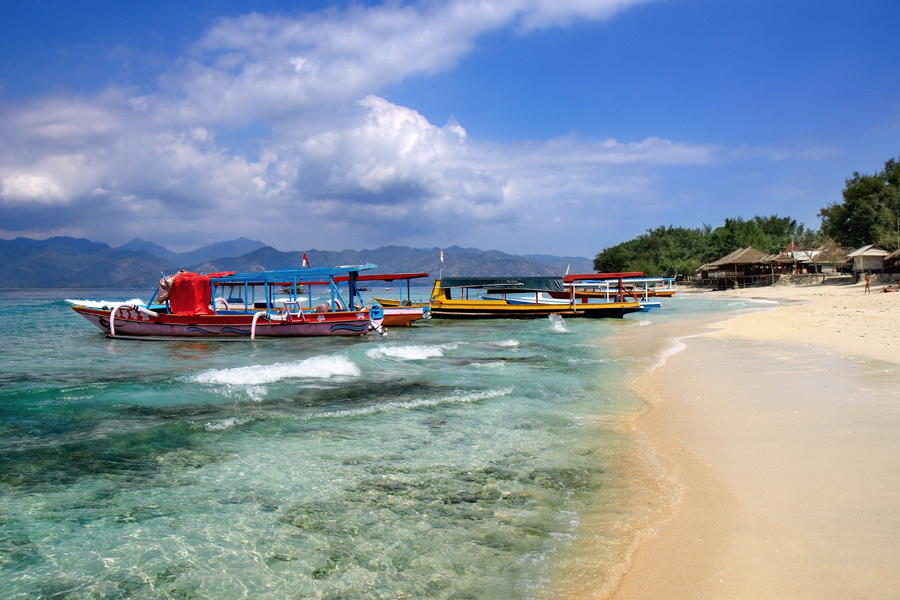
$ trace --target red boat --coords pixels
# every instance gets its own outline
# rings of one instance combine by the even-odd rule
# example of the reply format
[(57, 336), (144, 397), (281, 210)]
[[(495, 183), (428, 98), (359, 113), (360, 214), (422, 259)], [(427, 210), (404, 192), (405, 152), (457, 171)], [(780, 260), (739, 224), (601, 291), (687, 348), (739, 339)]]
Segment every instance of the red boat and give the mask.
[[(76, 304), (72, 308), (110, 337), (144, 339), (172, 339), (195, 338), (230, 340), (263, 337), (335, 336), (363, 336), (374, 330), (382, 333), (382, 316), (380, 308), (367, 309), (357, 289), (358, 271), (377, 268), (369, 264), (350, 267), (288, 269), (239, 274), (232, 272), (205, 274), (183, 272), (163, 279), (149, 304), (118, 303), (99, 306)], [(330, 286), (330, 300), (317, 306), (302, 307), (297, 291), (315, 284)], [(338, 287), (338, 277), (347, 283), (347, 295), (345, 300)], [(289, 296), (276, 304), (274, 297), (277, 289)]]

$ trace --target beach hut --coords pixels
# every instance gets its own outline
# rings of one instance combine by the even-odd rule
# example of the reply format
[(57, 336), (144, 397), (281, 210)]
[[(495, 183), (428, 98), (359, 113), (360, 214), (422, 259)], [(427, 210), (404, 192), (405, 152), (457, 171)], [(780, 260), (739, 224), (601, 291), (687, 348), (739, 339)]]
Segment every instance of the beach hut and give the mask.
[(895, 273), (900, 271), (900, 248), (885, 257), (884, 260), (884, 267), (886, 271)]
[(718, 289), (724, 289), (735, 286), (740, 287), (764, 283), (760, 278), (765, 277), (770, 279), (766, 283), (771, 283), (772, 271), (771, 264), (766, 261), (774, 255), (769, 255), (752, 247), (739, 249), (719, 259), (701, 267), (701, 282), (705, 285), (710, 285)]
[(853, 265), (852, 270), (856, 273), (867, 271), (883, 271), (885, 264), (885, 259), (890, 254), (874, 245), (866, 245), (848, 254), (848, 258), (852, 260)]

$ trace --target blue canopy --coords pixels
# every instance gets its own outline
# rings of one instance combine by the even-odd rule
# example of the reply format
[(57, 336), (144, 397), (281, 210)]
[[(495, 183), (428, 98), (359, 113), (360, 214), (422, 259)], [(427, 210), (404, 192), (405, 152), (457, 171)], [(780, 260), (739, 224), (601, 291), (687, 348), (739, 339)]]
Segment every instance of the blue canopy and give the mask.
[(252, 284), (280, 284), (314, 282), (327, 282), (338, 276), (344, 275), (377, 268), (377, 265), (368, 263), (364, 265), (349, 266), (282, 269), (245, 273), (236, 273), (232, 275), (212, 278), (211, 282), (215, 285), (226, 285), (247, 283)]

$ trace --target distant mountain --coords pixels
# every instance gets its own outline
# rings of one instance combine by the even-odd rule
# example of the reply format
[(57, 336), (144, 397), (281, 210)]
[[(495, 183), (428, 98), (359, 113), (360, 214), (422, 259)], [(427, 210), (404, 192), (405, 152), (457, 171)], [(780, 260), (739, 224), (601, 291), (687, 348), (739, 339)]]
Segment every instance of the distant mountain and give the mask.
[[(57, 237), (44, 240), (21, 238), (0, 241), (0, 287), (155, 287), (162, 273), (172, 273), (182, 268), (205, 273), (223, 271), (251, 272), (301, 266), (304, 252), (282, 252), (259, 242), (242, 238), (203, 247), (190, 252), (174, 253), (152, 242), (136, 239), (116, 248), (83, 239)], [(571, 273), (592, 272), (591, 260), (581, 257), (558, 257), (547, 255), (516, 256), (493, 250), (489, 251), (455, 246), (444, 249), (444, 262), (439, 248), (412, 248), (396, 246), (386, 246), (373, 250), (322, 251), (313, 249), (304, 251), (312, 266), (360, 265), (374, 262), (378, 267), (373, 273), (428, 272), (432, 278), (418, 281), (419, 285), (430, 285), (430, 280), (441, 276), (519, 276), (563, 275), (568, 267)]]
[[(373, 262), (378, 268), (371, 273), (411, 273), (426, 272), (436, 279), (440, 274), (451, 276), (540, 276), (563, 275), (570, 264), (570, 272), (592, 272), (592, 261), (586, 258), (558, 257), (543, 255), (532, 258), (512, 255), (497, 251), (486, 251), (470, 248), (452, 247), (444, 249), (444, 263), (440, 262), (440, 248), (421, 249), (393, 246), (385, 246), (372, 250), (362, 250), (324, 251), (312, 249), (305, 251), (311, 266), (359, 265)], [(304, 252), (280, 252), (269, 246), (238, 257), (229, 257), (207, 262), (196, 269), (205, 272), (232, 270), (242, 272), (250, 272), (270, 269), (293, 268), (301, 265)]]
[(146, 241), (140, 238), (135, 238), (130, 241), (118, 247), (117, 249), (135, 252), (145, 251), (153, 255), (173, 263), (178, 261), (179, 253), (173, 252), (162, 246), (150, 241)]
[(171, 264), (176, 266), (185, 267), (228, 256), (239, 256), (267, 246), (262, 242), (241, 237), (237, 239), (208, 245), (188, 252), (178, 253), (169, 250), (155, 243), (136, 238), (117, 248), (121, 250), (136, 251), (146, 251), (167, 261)]
[(560, 257), (549, 255), (534, 255), (525, 255), (523, 258), (540, 262), (557, 267), (563, 275), (567, 271), (573, 274), (594, 273), (593, 260), (585, 257)]
[(260, 241), (251, 240), (242, 237), (237, 239), (208, 245), (189, 252), (183, 253), (179, 255), (179, 260), (182, 265), (196, 265), (208, 261), (228, 256), (240, 256), (268, 246)]
[(170, 267), (163, 259), (144, 251), (135, 252), (111, 248), (106, 244), (68, 237), (55, 237), (45, 240), (34, 240), (26, 238), (17, 238), (13, 240), (0, 240), (0, 287), (80, 287), (145, 286), (158, 281), (161, 271)]

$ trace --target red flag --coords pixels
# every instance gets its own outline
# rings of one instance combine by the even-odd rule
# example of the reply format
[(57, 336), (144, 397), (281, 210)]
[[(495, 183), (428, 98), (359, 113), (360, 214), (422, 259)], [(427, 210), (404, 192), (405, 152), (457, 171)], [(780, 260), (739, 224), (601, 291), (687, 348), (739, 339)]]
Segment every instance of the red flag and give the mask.
[(302, 266), (302, 268), (309, 268), (310, 266), (309, 262), (305, 253), (303, 253)]

